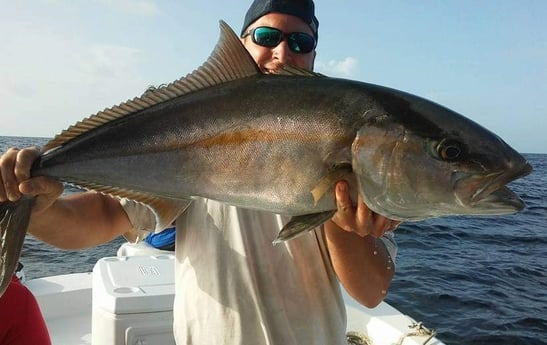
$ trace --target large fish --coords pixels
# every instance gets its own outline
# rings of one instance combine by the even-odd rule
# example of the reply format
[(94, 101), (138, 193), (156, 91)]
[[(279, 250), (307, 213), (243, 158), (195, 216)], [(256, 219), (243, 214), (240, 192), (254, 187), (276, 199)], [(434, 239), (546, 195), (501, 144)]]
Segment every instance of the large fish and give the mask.
[[(263, 75), (235, 34), (225, 23), (221, 22), (221, 36), (210, 58), (198, 69), (189, 75), (166, 86), (98, 113), (73, 125), (48, 143), (31, 171), (33, 176), (44, 175), (85, 188), (139, 201), (153, 209), (157, 218), (157, 229), (168, 226), (195, 197), (210, 198), (241, 207), (264, 210), (293, 216), (292, 220), (282, 231), (277, 240), (286, 240), (331, 218), (336, 208), (333, 190), (336, 181), (346, 178), (372, 211), (396, 220), (414, 221), (432, 217), (475, 214), (506, 214), (520, 211), (525, 205), (505, 184), (530, 172), (531, 168), (525, 159), (497, 136), (461, 115), (429, 101), (394, 89), (350, 80), (336, 79), (288, 67), (278, 75)], [(0, 204), (2, 258), (0, 293), (4, 291), (17, 263), (34, 199), (26, 197), (19, 201)]]

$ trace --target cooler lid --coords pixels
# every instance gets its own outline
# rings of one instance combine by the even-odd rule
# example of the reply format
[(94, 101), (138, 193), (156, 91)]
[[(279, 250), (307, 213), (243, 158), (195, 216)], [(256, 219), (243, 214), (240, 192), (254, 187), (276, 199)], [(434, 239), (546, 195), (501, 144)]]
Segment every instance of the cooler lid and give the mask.
[(93, 305), (114, 314), (124, 314), (168, 311), (172, 310), (175, 290), (174, 277), (174, 255), (159, 255), (155, 256), (107, 257), (99, 260), (93, 268)]

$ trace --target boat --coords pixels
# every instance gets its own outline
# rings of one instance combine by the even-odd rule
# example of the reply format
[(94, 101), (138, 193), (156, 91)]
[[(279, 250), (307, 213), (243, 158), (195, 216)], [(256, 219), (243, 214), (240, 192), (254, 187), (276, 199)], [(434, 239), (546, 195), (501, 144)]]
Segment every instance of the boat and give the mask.
[[(121, 344), (132, 345), (175, 344), (172, 329), (172, 310), (174, 295), (174, 252), (158, 250), (144, 242), (135, 244), (124, 243), (119, 249), (115, 256), (101, 258), (95, 264), (92, 272), (57, 275), (23, 281), (37, 299), (54, 345), (116, 345)], [(385, 302), (372, 309), (364, 307), (344, 293), (347, 312), (348, 345), (445, 345), (435, 335), (435, 331), (426, 327)]]

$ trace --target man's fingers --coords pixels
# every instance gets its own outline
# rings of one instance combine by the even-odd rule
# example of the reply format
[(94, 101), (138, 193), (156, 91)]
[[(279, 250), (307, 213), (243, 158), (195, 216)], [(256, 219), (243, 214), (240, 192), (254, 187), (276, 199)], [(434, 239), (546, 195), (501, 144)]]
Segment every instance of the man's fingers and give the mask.
[(63, 189), (63, 185), (62, 183), (45, 176), (39, 176), (34, 178), (27, 180), (21, 183), (20, 189), (22, 193), (31, 195), (35, 196), (37, 195), (52, 196), (56, 197), (62, 194)]
[(374, 228), (374, 214), (364, 203), (360, 195), (359, 194), (358, 199), (356, 215), (356, 227), (355, 232), (359, 234), (360, 236), (364, 237), (370, 234), (370, 230)]
[(5, 200), (15, 201), (19, 199), (21, 195), (18, 189), (18, 185), (16, 177), (14, 173), (14, 168), (16, 163), (17, 157), (19, 150), (15, 148), (9, 148), (0, 158), (0, 180), (2, 187), (0, 191), (0, 201), (7, 201)]
[(22, 196), (22, 191), (20, 191), (20, 183), (29, 179), (30, 177), (30, 170), (33, 162), (39, 154), (39, 149), (35, 147), (20, 150), (16, 148), (9, 148), (0, 158), (0, 201), (7, 201), (5, 200), (16, 201)]
[(353, 207), (349, 193), (347, 183), (344, 181), (342, 181), (336, 184), (335, 193), (337, 205), (338, 210), (341, 211), (345, 212), (352, 209)]
[(398, 228), (399, 226), (402, 222), (400, 221), (396, 221), (392, 220), (391, 223), (391, 225), (389, 229), (388, 230), (388, 231), (392, 231)]
[(389, 229), (391, 222), (390, 220), (386, 218), (381, 216), (375, 215), (375, 217), (374, 226), (371, 228), (370, 235), (376, 238), (378, 238), (382, 237), (385, 232)]
[(364, 203), (360, 195), (358, 194), (357, 207), (354, 207), (350, 196), (348, 184), (344, 181), (341, 181), (336, 184), (335, 192), (337, 211), (332, 219), (339, 227), (346, 231), (353, 232), (363, 237), (370, 235), (379, 238), (387, 231), (394, 230), (400, 223), (377, 214), (367, 207)]
[(379, 238), (383, 236), (386, 231), (391, 231), (396, 229), (401, 222), (389, 219), (376, 213), (369, 209), (363, 201), (359, 195), (358, 199), (357, 218), (358, 229), (356, 232), (363, 236), (370, 235), (374, 237)]
[(14, 171), (18, 184), (30, 178), (30, 171), (33, 163), (39, 155), (39, 149), (36, 147), (32, 147), (30, 148), (26, 148), (19, 151), (15, 163)]
[(25, 181), (20, 184), (20, 188), (22, 193), (34, 196), (35, 198), (35, 202), (33, 212), (41, 212), (51, 206), (62, 193), (64, 188), (63, 184), (60, 182), (44, 176), (39, 176)]
[(337, 212), (335, 214), (332, 219), (339, 227), (346, 231), (351, 232), (355, 226), (355, 212), (349, 195), (347, 183), (345, 181), (341, 181), (336, 184), (335, 189), (335, 195), (337, 208)]

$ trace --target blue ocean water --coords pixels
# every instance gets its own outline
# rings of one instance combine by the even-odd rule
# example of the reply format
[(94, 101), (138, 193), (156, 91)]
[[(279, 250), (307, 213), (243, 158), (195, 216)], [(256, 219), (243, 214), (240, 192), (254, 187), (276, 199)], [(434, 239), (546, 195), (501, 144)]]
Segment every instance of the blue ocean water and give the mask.
[[(402, 225), (395, 231), (399, 247), (396, 275), (387, 298), (389, 303), (428, 327), (436, 330), (439, 338), (448, 344), (532, 344), (547, 344), (547, 154), (527, 154), (527, 158), (534, 168), (534, 173), (511, 184), (512, 189), (526, 201), (528, 207), (517, 215), (489, 217), (454, 217), (433, 219), (416, 223)], [(84, 251), (62, 251), (36, 240), (29, 236), (26, 240), (21, 260), (25, 266), (25, 271), (28, 279), (50, 275), (90, 271), (98, 258), (114, 255), (122, 239)], [(43, 145), (48, 139), (42, 138), (0, 137), (0, 153), (10, 146)]]

